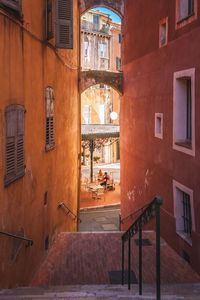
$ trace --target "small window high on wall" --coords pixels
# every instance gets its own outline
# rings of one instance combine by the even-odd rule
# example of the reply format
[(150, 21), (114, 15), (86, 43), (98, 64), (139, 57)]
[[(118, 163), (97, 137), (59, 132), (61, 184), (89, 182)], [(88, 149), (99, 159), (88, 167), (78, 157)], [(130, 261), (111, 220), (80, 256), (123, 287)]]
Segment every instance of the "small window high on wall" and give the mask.
[(24, 154), (24, 118), (25, 110), (23, 106), (15, 104), (17, 105), (11, 105), (7, 107), (5, 111), (6, 133), (6, 150), (5, 173), (5, 187), (11, 183), (21, 177), (25, 175)]
[(178, 3), (178, 21), (180, 21), (192, 15), (193, 13), (194, 15), (194, 0), (179, 0)]
[(54, 93), (52, 88), (51, 87), (47, 87), (46, 90), (46, 143), (45, 150), (48, 151), (54, 148), (55, 147), (54, 130)]

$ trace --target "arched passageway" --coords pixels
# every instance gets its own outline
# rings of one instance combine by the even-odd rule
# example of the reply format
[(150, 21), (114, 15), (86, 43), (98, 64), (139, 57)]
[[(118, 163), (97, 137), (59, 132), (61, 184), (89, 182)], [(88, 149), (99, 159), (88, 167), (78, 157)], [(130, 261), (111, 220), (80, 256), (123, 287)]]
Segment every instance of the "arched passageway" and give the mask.
[(121, 95), (123, 94), (123, 75), (122, 73), (112, 72), (103, 71), (95, 70), (92, 70), (88, 71), (83, 71), (80, 73), (80, 77), (79, 88), (81, 93), (85, 91), (85, 90), (94, 85), (100, 84), (104, 84), (110, 86), (114, 89)]
[(113, 10), (116, 14), (117, 13), (122, 19), (124, 15), (124, 0), (79, 0), (80, 8), (80, 14), (82, 14), (87, 10), (92, 8), (93, 7), (103, 6)]

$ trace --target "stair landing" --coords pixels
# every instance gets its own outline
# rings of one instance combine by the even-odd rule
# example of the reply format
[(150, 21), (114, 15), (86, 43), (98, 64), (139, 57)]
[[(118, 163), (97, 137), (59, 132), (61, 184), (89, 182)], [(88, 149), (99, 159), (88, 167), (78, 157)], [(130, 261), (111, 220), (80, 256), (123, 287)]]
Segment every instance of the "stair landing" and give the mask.
[[(55, 243), (50, 250), (48, 255), (32, 283), (33, 286), (75, 285), (85, 285), (110, 284), (109, 275), (109, 271), (121, 271), (121, 244), (120, 240), (122, 232), (103, 232), (93, 233), (61, 233), (58, 237)], [(198, 274), (194, 272), (190, 265), (186, 262), (161, 238), (161, 284), (174, 284), (193, 283), (200, 282), (200, 278)], [(143, 232), (143, 238), (148, 239), (152, 245), (143, 247), (143, 282), (147, 284), (154, 284), (156, 280), (155, 267), (156, 250), (155, 237), (155, 232)], [(132, 258), (132, 269), (135, 275), (138, 279), (138, 247), (134, 241), (139, 237), (136, 235), (132, 240)], [(125, 251), (126, 262), (125, 266), (127, 266), (127, 247)]]

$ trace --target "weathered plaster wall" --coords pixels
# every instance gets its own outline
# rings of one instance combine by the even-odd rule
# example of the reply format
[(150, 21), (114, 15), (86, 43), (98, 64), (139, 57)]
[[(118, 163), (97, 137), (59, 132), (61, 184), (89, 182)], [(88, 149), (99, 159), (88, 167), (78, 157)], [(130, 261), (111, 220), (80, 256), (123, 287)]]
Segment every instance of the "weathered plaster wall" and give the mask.
[[(45, 42), (45, 1), (39, 0), (37, 1), (22, 1), (24, 20), (23, 25), (10, 15), (6, 16), (6, 12), (0, 9), (0, 92), (0, 201), (0, 230), (17, 234), (20, 228), (24, 228), (25, 236), (34, 240), (34, 246), (27, 248), (23, 242), (15, 260), (11, 264), (11, 256), (17, 244), (13, 239), (0, 235), (1, 256), (0, 269), (1, 287), (12, 287), (16, 285), (27, 285), (31, 279), (45, 255), (45, 240), (48, 235), (50, 245), (60, 231), (76, 231), (78, 225), (70, 216), (66, 216), (62, 210), (57, 208), (59, 202), (64, 201), (75, 214), (77, 213), (78, 183), (78, 177), (79, 123), (78, 66), (79, 61), (78, 48), (78, 29), (79, 31), (77, 1), (74, 0), (74, 50), (57, 50), (53, 47), (49, 47)], [(4, 188), (5, 152), (5, 107), (11, 104), (19, 104), (24, 106), (26, 110), (25, 119), (25, 161), (26, 167), (25, 176)], [(48, 85), (54, 89), (55, 100), (54, 104), (55, 112), (55, 149), (45, 153), (45, 89)], [(47, 205), (44, 205), (44, 197), (47, 191)]]
[[(175, 1), (139, 0), (127, 0), (125, 4), (124, 49), (124, 63), (123, 67), (124, 79), (124, 94), (122, 99), (120, 124), (121, 128), (120, 140), (121, 144), (121, 200), (122, 218), (128, 215), (150, 201), (157, 195), (163, 196), (163, 205), (161, 209), (161, 232), (165, 239), (183, 256), (183, 250), (189, 254), (193, 268), (200, 273), (200, 221), (199, 217), (200, 207), (199, 192), (200, 140), (196, 134), (196, 153), (195, 157), (173, 150), (172, 146), (173, 140), (173, 73), (184, 69), (195, 68), (195, 105), (196, 113), (195, 122), (196, 132), (199, 132), (200, 125), (198, 114), (200, 107), (200, 91), (198, 83), (200, 79), (199, 70), (200, 66), (198, 49), (200, 45), (200, 18), (176, 31), (175, 26)], [(176, 234), (173, 195), (173, 179), (192, 189), (194, 193), (194, 206), (196, 230), (192, 232), (192, 247)], [(159, 20), (168, 17), (169, 22), (168, 45), (159, 49)], [(163, 113), (163, 139), (155, 138), (154, 133), (155, 113)]]

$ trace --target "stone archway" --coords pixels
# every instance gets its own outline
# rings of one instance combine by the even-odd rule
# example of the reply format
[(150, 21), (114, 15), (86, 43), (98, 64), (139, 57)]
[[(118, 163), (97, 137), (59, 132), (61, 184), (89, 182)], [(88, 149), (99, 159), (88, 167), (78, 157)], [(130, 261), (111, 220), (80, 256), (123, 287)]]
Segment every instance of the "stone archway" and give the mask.
[(113, 10), (115, 12), (122, 18), (123, 18), (124, 14), (124, 0), (79, 0), (80, 12), (80, 14), (82, 14), (87, 10), (93, 7), (102, 6), (106, 7)]
[(81, 94), (83, 92), (90, 87), (99, 84), (104, 84), (112, 87), (113, 88), (121, 95), (123, 94), (123, 75), (122, 73), (103, 71), (93, 70), (89, 70), (91, 71), (84, 71), (80, 72), (79, 89)]

